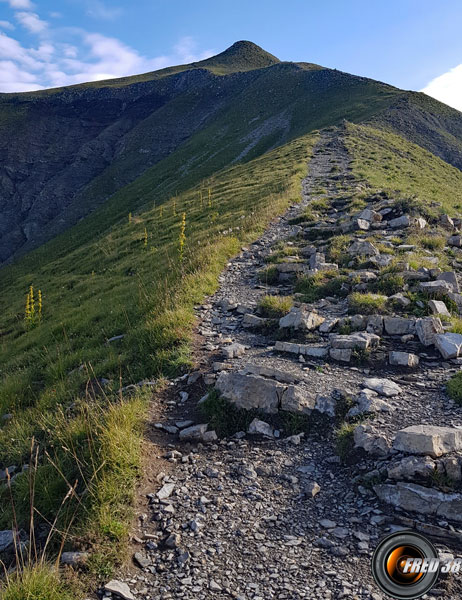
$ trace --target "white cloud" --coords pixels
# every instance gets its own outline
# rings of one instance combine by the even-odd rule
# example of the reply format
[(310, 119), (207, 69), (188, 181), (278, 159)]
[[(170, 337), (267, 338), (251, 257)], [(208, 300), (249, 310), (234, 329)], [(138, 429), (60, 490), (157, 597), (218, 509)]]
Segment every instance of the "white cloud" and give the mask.
[(48, 23), (40, 19), (38, 15), (34, 13), (28, 12), (15, 12), (15, 17), (20, 23), (25, 28), (32, 33), (37, 34), (41, 33), (47, 29)]
[[(56, 29), (49, 23), (41, 19), (37, 13), (21, 10), (14, 13), (19, 23), (30, 32), (39, 36), (37, 44), (32, 47), (26, 47), (13, 37), (0, 31), (0, 61), (1, 65), (0, 82), (0, 92), (25, 91), (114, 78), (148, 72), (172, 65), (198, 61), (211, 55), (212, 51), (199, 52), (193, 38), (185, 37), (179, 40), (171, 53), (151, 58), (143, 55), (117, 38), (110, 37), (97, 33), (92, 33), (76, 28)], [(30, 0), (4, 0), (16, 8), (32, 7)], [(65, 33), (67, 42), (62, 41)]]
[(105, 20), (113, 20), (118, 17), (123, 13), (122, 9), (118, 7), (111, 7), (106, 5), (100, 0), (91, 0), (88, 3), (87, 14), (94, 18)]
[(1, 0), (7, 2), (10, 6), (11, 8), (19, 10), (33, 10), (34, 6), (34, 4), (29, 0)]
[(421, 91), (452, 107), (462, 111), (462, 63), (447, 72), (431, 80)]
[(197, 48), (197, 44), (194, 39), (190, 36), (186, 36), (181, 38), (174, 48), (175, 52), (179, 59), (183, 63), (189, 63), (198, 61), (209, 57), (213, 55), (213, 50), (207, 50), (203, 52), (198, 54), (196, 48)]
[(0, 60), (0, 88), (2, 92), (22, 92), (40, 89), (41, 87), (33, 74), (21, 68), (13, 61), (4, 61)]
[(13, 30), (15, 29), (14, 25), (8, 21), (4, 20), (0, 20), (0, 28), (6, 29)]

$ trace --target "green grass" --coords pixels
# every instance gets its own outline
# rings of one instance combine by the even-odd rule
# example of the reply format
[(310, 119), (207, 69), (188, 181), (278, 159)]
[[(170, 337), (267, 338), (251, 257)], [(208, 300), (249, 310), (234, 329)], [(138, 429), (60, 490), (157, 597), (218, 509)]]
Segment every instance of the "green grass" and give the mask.
[(383, 273), (377, 280), (372, 283), (370, 287), (373, 292), (384, 295), (389, 296), (393, 295), (397, 293), (402, 292), (405, 284), (404, 277), (395, 273)]
[(9, 575), (3, 588), (0, 583), (0, 595), (3, 600), (77, 600), (80, 596), (78, 591), (62, 581), (57, 571), (50, 565), (43, 563), (36, 566), (28, 567), (13, 574)]
[(259, 281), (267, 285), (273, 285), (278, 283), (279, 277), (279, 272), (276, 266), (272, 265), (263, 269), (258, 272), (258, 277)]
[(293, 301), (292, 297), (286, 296), (287, 297), (268, 295), (261, 299), (258, 306), (261, 314), (263, 317), (272, 318), (280, 318), (287, 314), (293, 306)]
[(368, 293), (353, 292), (348, 298), (349, 310), (352, 314), (362, 314), (366, 315), (378, 313), (383, 314), (386, 310), (386, 304), (387, 298), (384, 296), (376, 294)]
[(447, 392), (450, 398), (456, 402), (457, 404), (462, 405), (462, 374), (460, 371), (450, 379), (447, 384)]
[(348, 281), (348, 277), (339, 274), (337, 270), (326, 271), (318, 272), (313, 275), (308, 276), (304, 275), (298, 277), (295, 287), (295, 292), (303, 294), (305, 302), (312, 302), (330, 296), (346, 297), (349, 289), (345, 287)]
[(368, 181), (373, 188), (385, 190), (393, 195), (397, 190), (408, 197), (405, 207), (407, 210), (432, 219), (445, 212), (454, 215), (454, 205), (462, 203), (462, 173), (456, 168), (422, 148), (389, 131), (376, 129), (370, 126), (360, 125), (348, 123), (345, 139), (346, 146), (353, 157), (352, 165), (353, 174)]
[(335, 432), (336, 442), (336, 451), (342, 462), (346, 463), (351, 456), (354, 450), (354, 430), (358, 424), (351, 424), (344, 422), (340, 426)]
[[(88, 569), (96, 578), (107, 578), (124, 553), (131, 520), (130, 507), (139, 470), (143, 420), (147, 405), (146, 395), (119, 400), (118, 386), (182, 372), (191, 366), (190, 345), (195, 320), (194, 306), (215, 290), (219, 273), (242, 245), (258, 237), (270, 220), (299, 198), (301, 182), (316, 136), (307, 136), (249, 162), (233, 166), (216, 173), (213, 180), (198, 180), (189, 188), (157, 206), (148, 203), (144, 211), (134, 211), (131, 223), (128, 218), (130, 201), (156, 186), (156, 170), (144, 175), (80, 225), (0, 272), (2, 291), (0, 367), (4, 379), (0, 388), (0, 414), (13, 413), (13, 419), (0, 430), (0, 458), (2, 466), (28, 463), (32, 436), (40, 448), (36, 478), (35, 508), (48, 520), (55, 513), (68, 489), (65, 479), (78, 482), (78, 489), (85, 492), (71, 530), (93, 550)], [(25, 296), (30, 285), (43, 291), (43, 320), (31, 329), (24, 325)], [(14, 482), (13, 491), (20, 526), (27, 527), (29, 511), (29, 478), (25, 473)], [(110, 381), (103, 395), (85, 397), (86, 381), (102, 376)], [(1, 528), (9, 528), (12, 516), (5, 489), (0, 490)], [(182, 212), (186, 213), (184, 261), (179, 260), (179, 237)], [(76, 502), (71, 502), (59, 519), (63, 529), (74, 510)], [(200, 203), (199, 190), (212, 189), (212, 204)], [(110, 205), (115, 212), (101, 228)], [(106, 343), (114, 335), (125, 335), (120, 341)], [(148, 246), (144, 244), (144, 229), (148, 230)]]

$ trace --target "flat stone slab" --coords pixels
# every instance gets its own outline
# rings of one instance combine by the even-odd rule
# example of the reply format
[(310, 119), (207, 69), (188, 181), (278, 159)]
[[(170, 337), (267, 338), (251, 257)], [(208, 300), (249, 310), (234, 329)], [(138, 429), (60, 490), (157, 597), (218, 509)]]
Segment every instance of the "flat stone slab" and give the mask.
[(279, 352), (285, 352), (293, 354), (302, 355), (311, 357), (316, 358), (323, 358), (327, 356), (328, 352), (328, 346), (324, 345), (312, 345), (298, 344), (289, 342), (277, 341), (274, 347), (275, 350)]
[(308, 414), (314, 409), (316, 398), (315, 394), (311, 394), (302, 387), (294, 385), (286, 385), (258, 376), (239, 373), (233, 373), (221, 372), (217, 380), (216, 388), (222, 395), (236, 406), (246, 410), (259, 409), (268, 414), (275, 414), (280, 410)]
[(420, 424), (408, 427), (397, 432), (393, 445), (394, 449), (409, 454), (426, 455), (436, 457), (455, 451), (462, 449), (462, 429), (451, 428)]
[(296, 330), (306, 330), (310, 331), (315, 329), (324, 322), (325, 318), (314, 311), (308, 311), (299, 307), (295, 307), (290, 310), (290, 312), (279, 320), (279, 328), (292, 328)]
[(433, 488), (429, 488), (412, 483), (403, 482), (399, 482), (395, 485), (391, 484), (381, 484), (377, 485), (373, 488), (379, 499), (391, 505), (406, 511), (435, 516), (460, 523), (462, 522), (462, 495), (458, 493), (445, 493)]
[(391, 380), (383, 378), (368, 378), (364, 380), (363, 384), (365, 388), (372, 390), (382, 395), (387, 397), (391, 397), (399, 395), (402, 391), (401, 387), (397, 384)]
[(337, 335), (333, 334), (330, 339), (331, 347), (335, 349), (354, 349), (356, 348), (365, 350), (371, 347), (376, 347), (380, 341), (380, 337), (374, 334), (365, 332), (357, 332), (349, 335)]

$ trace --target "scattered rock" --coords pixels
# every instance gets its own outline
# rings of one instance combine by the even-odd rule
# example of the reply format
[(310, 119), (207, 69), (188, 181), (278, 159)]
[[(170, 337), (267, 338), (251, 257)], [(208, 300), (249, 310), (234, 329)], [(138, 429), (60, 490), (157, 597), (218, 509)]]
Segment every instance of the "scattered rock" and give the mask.
[(393, 449), (410, 454), (427, 455), (433, 457), (437, 457), (455, 451), (462, 449), (462, 429), (443, 427), (428, 425), (414, 425), (398, 431), (393, 442)]
[(367, 388), (387, 397), (391, 397), (399, 395), (402, 391), (401, 387), (397, 384), (391, 380), (383, 378), (369, 378), (364, 380), (363, 385)]
[(416, 355), (411, 353), (396, 351), (391, 351), (389, 354), (389, 364), (394, 366), (415, 367), (419, 366), (419, 357)]
[(135, 600), (134, 596), (131, 592), (129, 586), (124, 582), (116, 580), (112, 580), (104, 586), (104, 591), (114, 594), (124, 600)]

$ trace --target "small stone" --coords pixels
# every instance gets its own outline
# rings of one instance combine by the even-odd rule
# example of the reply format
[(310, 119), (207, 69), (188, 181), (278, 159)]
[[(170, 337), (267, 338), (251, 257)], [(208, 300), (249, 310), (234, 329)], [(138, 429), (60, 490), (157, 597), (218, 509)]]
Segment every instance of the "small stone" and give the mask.
[(428, 304), (433, 314), (442, 315), (448, 317), (452, 316), (451, 315), (448, 310), (445, 303), (442, 301), (434, 300), (430, 300)]
[(135, 600), (134, 596), (131, 592), (129, 586), (124, 582), (116, 580), (112, 580), (104, 586), (104, 591), (115, 594), (124, 600)]
[(251, 434), (263, 435), (269, 437), (274, 437), (273, 428), (267, 423), (256, 418), (250, 423), (248, 429), (248, 433)]
[(313, 498), (320, 492), (321, 488), (318, 483), (314, 482), (309, 482), (305, 487), (305, 491), (306, 495), (310, 496)]
[(159, 500), (163, 500), (169, 498), (172, 493), (175, 487), (175, 483), (168, 483), (163, 485), (161, 489), (156, 493), (156, 495)]

